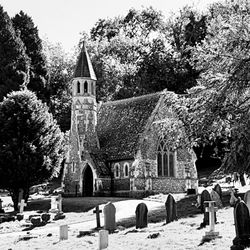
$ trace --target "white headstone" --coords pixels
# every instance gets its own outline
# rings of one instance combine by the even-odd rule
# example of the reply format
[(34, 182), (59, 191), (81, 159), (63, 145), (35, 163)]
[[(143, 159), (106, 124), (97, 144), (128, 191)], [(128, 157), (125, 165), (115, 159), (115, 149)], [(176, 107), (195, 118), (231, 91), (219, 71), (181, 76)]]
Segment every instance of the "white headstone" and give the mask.
[(68, 238), (68, 225), (61, 225), (59, 229), (60, 230), (59, 235), (59, 239), (62, 240), (67, 240)]
[(19, 204), (18, 202), (19, 209), (19, 213), (22, 214), (24, 210), (24, 207), (28, 204), (26, 204), (24, 199), (23, 198)]
[(100, 230), (99, 233), (99, 239), (98, 246), (98, 250), (100, 250), (104, 249), (108, 247), (108, 231), (106, 230)]
[(52, 196), (51, 199), (51, 209), (48, 211), (53, 212), (58, 212), (58, 203), (56, 199), (58, 197)]
[(215, 190), (211, 190), (210, 195), (212, 201), (215, 201), (216, 205), (218, 208), (222, 208), (223, 207), (221, 199), (219, 195)]

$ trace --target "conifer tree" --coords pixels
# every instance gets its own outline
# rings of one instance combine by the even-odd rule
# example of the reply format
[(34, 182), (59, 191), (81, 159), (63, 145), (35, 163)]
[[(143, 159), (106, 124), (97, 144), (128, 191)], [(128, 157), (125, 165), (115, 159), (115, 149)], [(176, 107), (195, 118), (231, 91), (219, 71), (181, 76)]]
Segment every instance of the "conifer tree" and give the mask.
[(4, 11), (2, 6), (0, 6), (0, 102), (6, 94), (12, 90), (19, 90), (20, 86), (24, 86), (28, 84), (29, 78), (29, 65), (30, 61), (25, 52), (25, 47), (23, 43), (18, 34), (16, 34), (15, 30), (9, 17), (7, 13)]
[(16, 32), (20, 32), (20, 36), (26, 48), (26, 53), (31, 60), (30, 79), (29, 85), (28, 83), (28, 88), (33, 91), (37, 94), (38, 98), (44, 101), (48, 101), (49, 97), (48, 95), (49, 93), (47, 86), (48, 74), (47, 70), (45, 57), (42, 51), (42, 41), (39, 36), (37, 27), (35, 27), (34, 23), (31, 17), (30, 17), (22, 11), (15, 16), (12, 20), (14, 28), (15, 28)]
[(10, 93), (0, 104), (0, 188), (9, 190), (13, 200), (15, 210), (17, 210), (18, 194), (20, 188), (24, 190), (24, 198), (28, 199), (29, 188), (34, 185), (41, 183), (53, 176), (59, 175), (61, 161), (63, 156), (63, 136), (58, 125), (49, 112), (46, 104), (37, 99), (36, 95), (28, 90), (23, 90)]

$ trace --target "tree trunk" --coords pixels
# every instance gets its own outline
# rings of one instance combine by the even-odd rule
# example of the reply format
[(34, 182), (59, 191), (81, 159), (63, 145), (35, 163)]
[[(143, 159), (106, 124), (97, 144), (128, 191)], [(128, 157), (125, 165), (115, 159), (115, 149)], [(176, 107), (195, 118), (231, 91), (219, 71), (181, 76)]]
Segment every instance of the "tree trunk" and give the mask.
[(9, 190), (11, 196), (14, 206), (14, 211), (16, 211), (17, 213), (18, 209), (18, 203), (19, 189), (15, 189), (13, 190)]

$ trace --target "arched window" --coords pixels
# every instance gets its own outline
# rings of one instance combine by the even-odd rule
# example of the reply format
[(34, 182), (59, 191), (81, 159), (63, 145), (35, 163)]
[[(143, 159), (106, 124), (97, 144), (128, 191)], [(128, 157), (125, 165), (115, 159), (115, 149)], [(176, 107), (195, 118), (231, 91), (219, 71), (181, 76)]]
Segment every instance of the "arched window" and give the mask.
[(77, 93), (80, 93), (80, 83), (81, 82), (77, 81)]
[(128, 177), (129, 175), (129, 165), (126, 161), (126, 163), (124, 163), (124, 177)]
[(94, 95), (94, 82), (91, 82), (91, 94)]
[(174, 152), (171, 148), (168, 148), (167, 143), (168, 142), (164, 139), (162, 137), (159, 141), (158, 145), (157, 156), (158, 174), (158, 176), (161, 176), (174, 177), (175, 173), (174, 172), (174, 167), (175, 163)]
[(88, 93), (88, 84), (86, 80), (84, 83), (84, 93)]
[(120, 164), (119, 163), (115, 163), (114, 168), (114, 174), (115, 178), (119, 178), (120, 176)]

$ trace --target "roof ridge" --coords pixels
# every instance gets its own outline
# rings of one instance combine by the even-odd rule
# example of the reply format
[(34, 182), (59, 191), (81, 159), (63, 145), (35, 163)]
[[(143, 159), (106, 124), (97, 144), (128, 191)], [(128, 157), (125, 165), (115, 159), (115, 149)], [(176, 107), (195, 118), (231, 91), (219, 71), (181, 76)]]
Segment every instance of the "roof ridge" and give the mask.
[(121, 103), (130, 102), (142, 99), (147, 97), (159, 95), (163, 93), (161, 90), (160, 92), (156, 92), (148, 94), (132, 97), (118, 100), (103, 102), (102, 105), (117, 104)]

